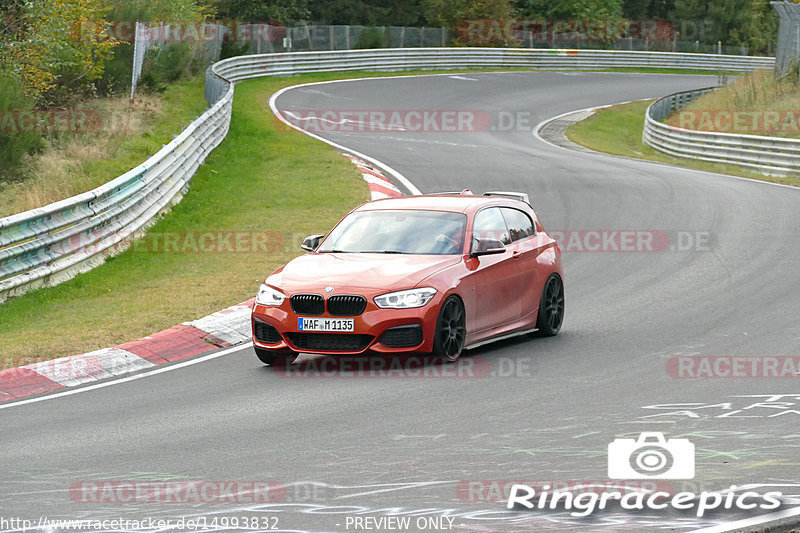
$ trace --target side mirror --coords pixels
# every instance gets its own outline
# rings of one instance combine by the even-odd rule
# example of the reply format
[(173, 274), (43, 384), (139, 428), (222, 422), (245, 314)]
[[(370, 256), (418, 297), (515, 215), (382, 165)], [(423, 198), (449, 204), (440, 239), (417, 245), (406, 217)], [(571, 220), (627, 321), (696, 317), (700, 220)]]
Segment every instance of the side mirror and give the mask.
[(312, 235), (307, 237), (303, 240), (301, 245), (301, 249), (311, 252), (315, 251), (319, 245), (324, 235)]
[(505, 253), (506, 247), (501, 240), (490, 238), (486, 238), (482, 239), (475, 239), (471, 257), (476, 257), (484, 255), (491, 255)]

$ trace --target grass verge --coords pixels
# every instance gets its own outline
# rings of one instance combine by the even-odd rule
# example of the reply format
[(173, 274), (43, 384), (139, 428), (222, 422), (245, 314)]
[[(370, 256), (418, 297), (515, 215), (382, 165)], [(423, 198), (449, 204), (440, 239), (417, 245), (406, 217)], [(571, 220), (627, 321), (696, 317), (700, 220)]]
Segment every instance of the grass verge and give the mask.
[(0, 181), (0, 218), (38, 207), (90, 190), (135, 167), (157, 151), (207, 108), (203, 92), (203, 79), (174, 82), (161, 96), (138, 95), (133, 104), (124, 96), (85, 101), (79, 108), (90, 115), (88, 131), (63, 132), (51, 135), (46, 140), (46, 148), (42, 154), (24, 159), (15, 181)]
[(771, 177), (748, 171), (733, 165), (727, 165), (672, 157), (656, 151), (642, 143), (642, 136), (645, 112), (651, 101), (617, 105), (599, 110), (591, 116), (569, 127), (565, 135), (574, 142), (596, 151), (617, 155), (672, 164), (707, 171), (778, 183), (800, 186), (800, 178), (790, 177)]
[[(672, 113), (665, 122), (670, 125), (705, 131), (721, 131), (725, 133), (800, 138), (800, 131), (795, 117), (800, 104), (800, 91), (797, 86), (797, 70), (791, 76), (775, 79), (773, 71), (755, 71), (720, 89), (704, 94), (681, 111)], [(741, 112), (738, 120), (720, 120), (720, 110), (729, 116), (733, 112)], [(772, 123), (765, 119), (768, 114), (774, 115)]]

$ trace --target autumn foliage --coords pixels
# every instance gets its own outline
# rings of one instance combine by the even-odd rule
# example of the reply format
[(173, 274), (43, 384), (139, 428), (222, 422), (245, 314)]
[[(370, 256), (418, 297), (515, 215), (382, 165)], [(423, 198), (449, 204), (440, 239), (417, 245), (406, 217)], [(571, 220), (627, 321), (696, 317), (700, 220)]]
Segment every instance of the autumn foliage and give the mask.
[[(0, 49), (0, 65), (7, 71), (19, 78), (28, 95), (40, 100), (59, 88), (62, 93), (78, 92), (102, 76), (104, 63), (111, 55), (113, 48), (120, 43), (107, 34), (103, 24), (85, 24), (90, 21), (102, 20), (108, 8), (104, 7), (102, 0), (33, 0), (13, 6), (11, 12), (6, 16)], [(77, 24), (83, 27), (81, 38), (76, 38), (74, 30)]]

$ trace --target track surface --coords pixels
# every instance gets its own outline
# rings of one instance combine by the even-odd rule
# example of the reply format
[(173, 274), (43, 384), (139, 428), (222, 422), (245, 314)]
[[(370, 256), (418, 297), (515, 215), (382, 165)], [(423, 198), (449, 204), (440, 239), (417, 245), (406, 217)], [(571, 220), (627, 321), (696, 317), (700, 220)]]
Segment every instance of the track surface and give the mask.
[[(490, 363), (493, 376), (469, 379), (290, 379), (260, 365), (249, 348), (181, 369), (101, 389), (0, 411), (0, 507), (3, 517), (102, 518), (276, 516), (281, 530), (345, 531), (348, 517), (390, 515), (386, 508), (400, 508), (414, 517), (453, 516), (452, 529), (487, 531), (623, 531), (690, 530), (748, 516), (729, 511), (698, 519), (692, 514), (610, 512), (577, 519), (564, 513), (506, 513), (502, 502), (472, 500), (457, 488), (462, 480), (606, 480), (607, 444), (618, 437), (636, 437), (640, 431), (662, 431), (670, 438), (690, 438), (697, 448), (696, 478), (688, 482), (671, 482), (680, 490), (717, 490), (744, 484), (783, 484), (784, 495), (800, 493), (800, 388), (793, 379), (675, 379), (665, 371), (668, 358), (679, 355), (798, 355), (799, 321), (800, 191), (672, 167), (559, 149), (533, 138), (530, 129), (539, 121), (571, 110), (713, 85), (714, 77), (623, 74), (517, 72), (354, 81), (292, 89), (277, 99), (280, 110), (453, 109), (519, 113), (527, 122), (512, 130), (471, 133), (329, 133), (327, 138), (381, 160), (402, 173), (422, 190), (527, 190), (541, 219), (549, 230), (643, 230), (667, 233), (673, 240), (708, 236), (708, 246), (658, 252), (565, 252), (567, 316), (562, 333), (555, 338), (506, 341), (473, 351), (471, 359)], [(68, 488), (81, 480), (274, 480), (287, 486), (286, 500), (279, 504), (89, 504), (72, 501)], [(779, 394), (794, 395), (763, 405), (737, 411)], [(695, 404), (661, 410), (644, 407), (664, 404)]]

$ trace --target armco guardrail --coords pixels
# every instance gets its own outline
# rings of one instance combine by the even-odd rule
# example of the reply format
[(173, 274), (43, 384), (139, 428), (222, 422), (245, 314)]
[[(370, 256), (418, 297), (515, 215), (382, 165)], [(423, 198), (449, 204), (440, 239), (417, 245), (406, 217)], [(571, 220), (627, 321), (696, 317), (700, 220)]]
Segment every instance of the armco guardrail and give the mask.
[(197, 168), (205, 158), (224, 138), (229, 128), (233, 94), (232, 84), (229, 92), (154, 156), (125, 174), (89, 192), (37, 209), (0, 219), (0, 302), (12, 296), (43, 285), (54, 285), (102, 263), (105, 256), (123, 247), (146, 228), (159, 214), (180, 200)]
[(660, 122), (674, 111), (682, 109), (697, 97), (716, 88), (708, 88), (699, 90), (676, 93), (658, 100), (647, 108), (643, 132), (643, 142), (657, 150), (673, 156), (718, 163), (731, 164), (768, 175), (784, 176), (800, 172), (800, 140), (784, 138), (687, 130)]
[(121, 249), (166, 209), (181, 198), (197, 168), (225, 136), (228, 130), (233, 99), (233, 82), (255, 77), (292, 75), (312, 72), (466, 68), (602, 69), (640, 67), (720, 70), (740, 72), (774, 67), (774, 58), (723, 55), (603, 50), (496, 49), (479, 48), (416, 48), (289, 53), (241, 56), (217, 62), (207, 70), (206, 97), (211, 107), (168, 145), (141, 165), (95, 190), (34, 210), (0, 219), (0, 301), (39, 286), (56, 284), (103, 262), (105, 256)]
[(746, 56), (607, 50), (574, 50), (483, 48), (411, 48), (405, 49), (352, 50), (344, 51), (302, 52), (241, 56), (220, 61), (208, 70), (218, 75), (207, 77), (206, 96), (211, 103), (224, 93), (224, 85), (218, 85), (222, 78), (235, 82), (254, 77), (291, 75), (316, 72), (381, 70), (394, 71), (413, 69), (486, 68), (582, 69), (591, 70), (617, 68), (680, 68), (698, 70), (722, 70), (730, 72), (744, 72), (753, 70), (774, 68), (775, 58)]

